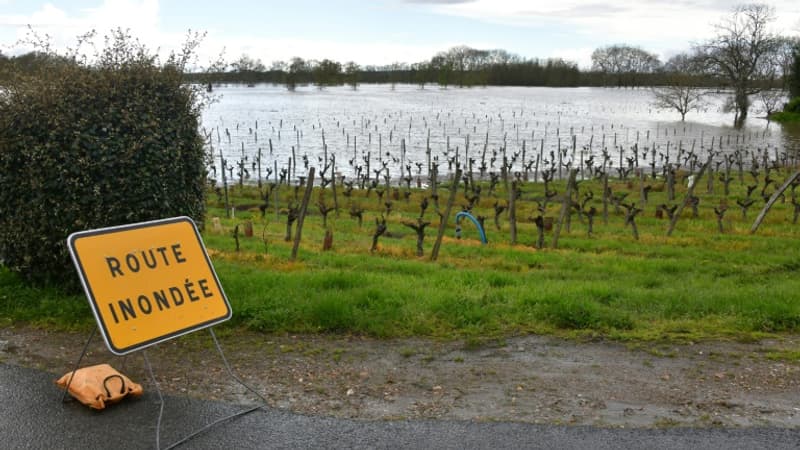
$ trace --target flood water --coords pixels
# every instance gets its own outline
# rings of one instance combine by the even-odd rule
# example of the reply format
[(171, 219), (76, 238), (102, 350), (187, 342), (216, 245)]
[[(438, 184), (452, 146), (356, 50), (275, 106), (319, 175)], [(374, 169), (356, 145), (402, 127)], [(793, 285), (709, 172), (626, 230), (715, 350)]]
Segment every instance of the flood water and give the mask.
[(387, 175), (396, 180), (411, 170), (413, 175), (427, 175), (428, 154), (443, 176), (453, 171), (456, 159), (466, 168), (472, 158), (472, 171), (499, 172), (505, 156), (513, 171), (533, 170), (554, 163), (578, 166), (592, 155), (601, 160), (604, 150), (609, 167), (627, 166), (635, 155), (640, 165), (672, 163), (693, 149), (701, 159), (708, 150), (721, 151), (721, 155), (739, 150), (752, 153), (766, 152), (772, 160), (783, 154), (796, 155), (800, 146), (800, 129), (767, 122), (754, 107), (743, 129), (733, 129), (733, 114), (723, 112), (724, 95), (711, 95), (704, 110), (690, 112), (682, 123), (678, 112), (653, 108), (653, 97), (648, 89), (487, 87), (441, 89), (437, 86), (396, 85), (360, 85), (356, 91), (348, 87), (331, 87), (320, 90), (312, 86), (298, 87), (294, 93), (276, 85), (241, 86), (215, 86), (218, 101), (205, 111), (202, 122), (213, 148), (213, 178), (221, 179), (220, 155), (226, 160), (227, 176), (238, 182), (242, 160), (248, 182), (254, 182), (259, 176), (272, 180), (295, 161), (289, 175), (293, 180), (307, 173), (307, 167), (323, 168), (323, 159), (335, 156), (335, 171), (350, 178), (359, 171), (374, 177)]

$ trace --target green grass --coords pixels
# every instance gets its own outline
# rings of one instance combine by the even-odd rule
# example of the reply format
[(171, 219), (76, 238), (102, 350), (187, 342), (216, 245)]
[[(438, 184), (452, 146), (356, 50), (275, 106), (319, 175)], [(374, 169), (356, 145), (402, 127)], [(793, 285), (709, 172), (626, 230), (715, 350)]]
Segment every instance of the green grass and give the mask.
[[(263, 220), (257, 208), (238, 211), (235, 219), (226, 219), (216, 194), (209, 194), (209, 212), (203, 237), (235, 313), (230, 325), (270, 332), (349, 333), (385, 338), (412, 336), (476, 339), (531, 333), (600, 337), (627, 340), (697, 340), (715, 338), (748, 340), (783, 333), (800, 333), (800, 263), (798, 226), (791, 223), (791, 202), (778, 203), (754, 236), (748, 230), (763, 203), (760, 199), (743, 220), (735, 202), (753, 182), (748, 173), (744, 183), (732, 182), (724, 234), (719, 234), (712, 209), (724, 199), (719, 181), (713, 194), (706, 193), (705, 179), (695, 192), (701, 196), (700, 217), (693, 220), (687, 207), (672, 237), (666, 237), (667, 220), (655, 218), (655, 205), (667, 202), (662, 180), (647, 180), (654, 188), (644, 212), (637, 219), (641, 239), (635, 241), (622, 216), (611, 211), (608, 225), (598, 215), (593, 236), (587, 236), (586, 226), (574, 215), (570, 232), (562, 231), (558, 249), (533, 249), (537, 229), (527, 218), (535, 214), (532, 199), (541, 193), (541, 185), (525, 185), (519, 206), (518, 245), (508, 245), (508, 221), (504, 215), (499, 232), (492, 223), (494, 199), (485, 194), (475, 212), (485, 216), (490, 245), (481, 245), (473, 225), (464, 225), (463, 240), (455, 240), (451, 221), (437, 263), (427, 260), (435, 237), (436, 216), (431, 205), (425, 217), (435, 223), (427, 229), (424, 258), (414, 257), (415, 233), (401, 223), (417, 216), (424, 192), (414, 192), (411, 201), (397, 200), (387, 218), (388, 234), (380, 238), (378, 252), (369, 252), (375, 217), (381, 214), (376, 196), (355, 191), (353, 200), (340, 196), (341, 210), (338, 219), (332, 212), (327, 221), (334, 234), (333, 251), (321, 252), (324, 229), (316, 206), (310, 205), (297, 262), (290, 261), (291, 244), (283, 241), (286, 215), (270, 209)], [(0, 321), (29, 323), (64, 328), (89, 328), (94, 322), (85, 298), (60, 294), (56, 290), (27, 287), (15, 274), (0, 268)], [(231, 230), (248, 219), (254, 223), (254, 238), (239, 237), (241, 251), (236, 252)], [(258, 205), (255, 188), (232, 190), (235, 205)], [(355, 201), (366, 210), (362, 229), (348, 214), (349, 203)], [(627, 191), (638, 201), (638, 187), (614, 180), (613, 192)], [(597, 181), (582, 181), (581, 191), (601, 192)], [(552, 204), (546, 215), (556, 216), (561, 205)], [(282, 205), (293, 190), (282, 188)], [(221, 229), (214, 228), (212, 217), (221, 217)], [(681, 184), (676, 202), (681, 200), (686, 184)], [(545, 244), (550, 245), (553, 232), (548, 232)], [(773, 172), (774, 180), (787, 176)], [(464, 203), (462, 189), (457, 205)], [(599, 198), (592, 204), (601, 209)]]
[(768, 119), (778, 122), (783, 123), (800, 123), (800, 113), (789, 112), (783, 111), (782, 111), (771, 114)]
[(51, 326), (61, 329), (88, 329), (93, 323), (93, 318), (90, 307), (85, 297), (81, 295), (67, 295), (54, 288), (39, 288), (28, 286), (15, 274), (0, 266), (0, 324), (7, 324), (11, 322), (25, 322), (40, 326)]

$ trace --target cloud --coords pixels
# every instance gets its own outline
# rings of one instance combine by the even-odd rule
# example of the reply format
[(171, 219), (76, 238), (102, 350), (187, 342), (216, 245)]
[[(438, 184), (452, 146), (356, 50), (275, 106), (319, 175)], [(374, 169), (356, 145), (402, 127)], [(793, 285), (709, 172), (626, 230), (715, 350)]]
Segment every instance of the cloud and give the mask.
[(79, 15), (70, 16), (63, 10), (50, 3), (46, 3), (37, 10), (28, 15), (6, 15), (0, 14), (0, 26), (9, 27), (27, 27), (27, 25), (40, 29), (79, 29), (87, 31), (93, 28), (154, 28), (158, 23), (158, 0), (105, 0), (99, 7), (83, 9)]
[(85, 19), (92, 22), (96, 26), (109, 26), (136, 29), (156, 29), (159, 24), (159, 0), (104, 0), (100, 6), (93, 8), (87, 8), (85, 11)]
[(14, 43), (26, 38), (29, 32), (28, 25), (36, 33), (41, 36), (47, 35), (53, 48), (62, 50), (75, 45), (77, 36), (96, 30), (97, 36), (92, 43), (97, 48), (102, 48), (104, 36), (114, 29), (119, 28), (130, 31), (131, 35), (137, 38), (153, 52), (160, 48), (165, 53), (175, 49), (185, 40), (183, 35), (165, 32), (160, 29), (159, 8), (159, 0), (103, 0), (98, 6), (83, 9), (71, 14), (50, 3), (46, 3), (37, 10), (27, 15), (0, 15), (0, 28), (2, 41), (9, 42), (12, 54), (20, 54), (32, 49), (29, 45)]
[[(639, 45), (649, 45), (657, 47), (668, 45), (674, 46), (677, 40), (685, 43), (710, 37), (714, 31), (712, 25), (731, 12), (732, 5), (729, 0), (626, 0), (604, 3), (596, 1), (564, 0), (544, 3), (521, 0), (476, 0), (472, 2), (451, 4), (435, 2), (426, 7), (438, 14), (454, 16), (506, 26), (562, 30), (566, 33), (593, 37), (599, 46), (609, 42), (628, 42)], [(800, 16), (800, 3), (795, 0), (777, 0), (773, 2), (777, 12), (776, 30), (790, 29)]]
[[(40, 35), (49, 34), (53, 48), (62, 49), (76, 45), (75, 37), (93, 29), (97, 29), (98, 35), (94, 43), (96, 48), (103, 48), (103, 35), (115, 28), (130, 29), (131, 35), (138, 39), (152, 51), (160, 49), (162, 55), (177, 48), (184, 40), (184, 34), (164, 32), (161, 26), (158, 0), (104, 0), (98, 6), (84, 9), (70, 14), (49, 3), (26, 15), (0, 15), (0, 31), (5, 29), (13, 32), (10, 38), (3, 37), (0, 41), (11, 43), (25, 37), (28, 32), (28, 23)], [(319, 60), (327, 58), (343, 62), (353, 60), (362, 65), (385, 65), (396, 61), (411, 62), (423, 61), (447, 47), (437, 43), (414, 45), (392, 36), (370, 42), (343, 42), (334, 38), (318, 39), (302, 37), (268, 38), (255, 35), (244, 29), (240, 34), (210, 28), (205, 39), (197, 51), (198, 61), (201, 66), (217, 59), (221, 53), (226, 60), (233, 60), (244, 54), (260, 59), (267, 67), (273, 60), (287, 60), (294, 56)], [(31, 50), (30, 46), (15, 45), (10, 52), (3, 49), (3, 53), (20, 54)], [(448, 42), (449, 47), (461, 42)]]
[(68, 20), (66, 13), (50, 4), (45, 4), (41, 9), (28, 16), (16, 14), (17, 15), (0, 14), (0, 27), (13, 29), (15, 28), (26, 27), (30, 24), (36, 24), (43, 28), (48, 27), (62, 27)]
[[(505, 49), (524, 55), (561, 57), (585, 65), (592, 48), (618, 43), (636, 45), (665, 57), (713, 34), (712, 26), (732, 10), (730, 0), (617, 0), (605, 4), (600, 0), (560, 0), (548, 2), (525, 0), (384, 0), (408, 10), (469, 19), (475, 23), (499, 24), (503, 27), (490, 36), (483, 32), (469, 33), (461, 22), (455, 33), (441, 33), (454, 42), (436, 40), (422, 41), (413, 26), (386, 27), (387, 31), (376, 38), (352, 40), (343, 34), (317, 38), (306, 35), (263, 37), (270, 30), (238, 29), (223, 31), (227, 24), (220, 21), (208, 30), (208, 36), (198, 50), (201, 62), (215, 59), (224, 46), (226, 59), (236, 59), (244, 52), (268, 65), (273, 60), (298, 56), (310, 59), (332, 58), (342, 62), (354, 60), (360, 64), (386, 64), (395, 61), (412, 62), (426, 60), (439, 51), (462, 44), (477, 48), (498, 48), (509, 42), (506, 38), (525, 28), (536, 32)], [(180, 29), (179, 18), (171, 19), (169, 24), (163, 23), (159, 0), (92, 0), (97, 6), (76, 10), (57, 7), (59, 0), (50, 0), (34, 11), (24, 14), (4, 14), (0, 8), (0, 42), (4, 53), (17, 54), (30, 49), (8, 45), (25, 36), (28, 24), (41, 33), (50, 35), (55, 48), (64, 48), (75, 44), (75, 37), (95, 28), (100, 36), (96, 45), (102, 48), (102, 35), (117, 27), (128, 29), (151, 50), (160, 49), (165, 52), (175, 49), (184, 41), (184, 32), (166, 32), (165, 27)], [(800, 29), (800, 3), (795, 0), (775, 0), (777, 30), (796, 35)], [(409, 35), (398, 36), (398, 28)], [(477, 38), (485, 42), (469, 42)], [(442, 30), (451, 25), (444, 23)]]
[(453, 4), (466, 3), (470, 3), (477, 0), (401, 0), (405, 3), (420, 4)]
[[(597, 3), (590, 4), (573, 5), (560, 9), (556, 9), (548, 10), (546, 14), (548, 18), (558, 17), (565, 18), (575, 18), (583, 16), (597, 17), (602, 16), (610, 16), (630, 12), (631, 9), (621, 6)], [(522, 10), (521, 14), (527, 16), (539, 17), (543, 16), (542, 12), (535, 10)]]

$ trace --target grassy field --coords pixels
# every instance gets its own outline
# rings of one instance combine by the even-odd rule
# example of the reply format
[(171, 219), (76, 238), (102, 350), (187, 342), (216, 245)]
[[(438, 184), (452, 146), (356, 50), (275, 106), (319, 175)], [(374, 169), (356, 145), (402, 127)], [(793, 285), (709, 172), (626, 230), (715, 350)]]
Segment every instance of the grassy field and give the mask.
[[(287, 201), (295, 195), (295, 188), (281, 187), (277, 213), (272, 203), (262, 219), (258, 189), (231, 187), (231, 202), (238, 207), (234, 218), (226, 218), (221, 196), (211, 191), (203, 238), (235, 312), (231, 325), (272, 332), (350, 333), (382, 337), (423, 336), (441, 338), (485, 339), (523, 333), (539, 333), (632, 340), (675, 339), (689, 341), (714, 338), (750, 339), (800, 331), (800, 232), (792, 222), (794, 209), (789, 192), (775, 205), (755, 235), (749, 233), (752, 222), (765, 203), (760, 195), (763, 173), (751, 198), (757, 199), (744, 219), (736, 201), (747, 198), (746, 185), (758, 183), (746, 172), (743, 184), (735, 177), (728, 197), (717, 179), (710, 194), (704, 177), (694, 192), (700, 199), (697, 219), (687, 206), (672, 236), (666, 237), (669, 219), (655, 217), (658, 204), (679, 205), (686, 192), (685, 180), (678, 184), (675, 202), (668, 202), (663, 179), (645, 181), (652, 189), (642, 212), (635, 218), (640, 238), (635, 240), (622, 212), (609, 205), (608, 224), (598, 212), (592, 235), (588, 235), (586, 220), (573, 215), (570, 230), (562, 229), (558, 249), (551, 248), (553, 230), (545, 233), (545, 248), (536, 249), (536, 201), (543, 193), (542, 183), (524, 183), (517, 205), (518, 243), (510, 246), (508, 215), (501, 214), (499, 231), (494, 224), (494, 202), (506, 203), (508, 198), (500, 182), (496, 196), (488, 195), (488, 183), (473, 213), (485, 216), (489, 245), (482, 245), (473, 224), (462, 221), (462, 239), (455, 239), (453, 215), (467, 202), (460, 187), (437, 262), (428, 260), (439, 220), (432, 202), (424, 217), (433, 223), (427, 228), (423, 257), (415, 256), (416, 233), (402, 223), (415, 221), (420, 213), (420, 202), (430, 191), (414, 190), (408, 200), (389, 191), (381, 201), (376, 194), (356, 189), (349, 198), (338, 192), (340, 211), (328, 214), (328, 228), (334, 233), (332, 250), (321, 251), (325, 232), (317, 203), (322, 194), (328, 207), (333, 205), (332, 191), (315, 189), (304, 226), (298, 259), (290, 261), (291, 242), (285, 242)], [(55, 290), (26, 287), (14, 274), (0, 268), (0, 322), (25, 322), (63, 328), (89, 328), (95, 323), (83, 296), (66, 296)], [(609, 184), (614, 193), (629, 192), (626, 201), (640, 204), (639, 181), (613, 180)], [(374, 253), (370, 251), (376, 218), (385, 212), (385, 201), (392, 201), (392, 211), (386, 215), (387, 229)], [(579, 198), (591, 190), (595, 197), (587, 204), (602, 212), (601, 185), (596, 179), (579, 182)], [(722, 203), (729, 205), (720, 234), (714, 210)], [(364, 209), (362, 228), (349, 213), (351, 204)], [(790, 171), (770, 172), (776, 182), (764, 192), (773, 192)], [(557, 220), (561, 206), (556, 197), (544, 214)], [(439, 188), (439, 203), (443, 211), (448, 187)], [(244, 223), (252, 222), (254, 237), (244, 237)], [(555, 182), (551, 187), (563, 194), (565, 182)], [(232, 231), (239, 224), (239, 251)]]
[(777, 122), (784, 123), (800, 123), (800, 113), (788, 112), (781, 111), (770, 115), (769, 119)]

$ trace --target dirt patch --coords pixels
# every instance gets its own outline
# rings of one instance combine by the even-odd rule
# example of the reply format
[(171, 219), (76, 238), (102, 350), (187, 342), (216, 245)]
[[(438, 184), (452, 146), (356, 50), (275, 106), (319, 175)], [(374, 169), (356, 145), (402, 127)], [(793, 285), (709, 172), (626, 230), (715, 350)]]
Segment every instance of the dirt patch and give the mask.
[[(653, 345), (636, 351), (619, 344), (604, 342), (578, 343), (549, 337), (525, 336), (480, 345), (412, 339), (384, 341), (357, 337), (325, 336), (274, 336), (239, 330), (218, 331), (219, 340), (235, 372), (248, 384), (264, 395), (271, 406), (303, 413), (366, 419), (434, 418), (631, 427), (698, 426), (800, 426), (800, 363), (773, 360), (769, 356), (797, 350), (800, 337), (754, 343), (715, 342), (690, 345)], [(254, 402), (256, 397), (229, 378), (208, 333), (202, 331), (146, 350), (160, 385), (166, 393), (246, 403)], [(0, 327), (0, 362), (38, 368), (59, 375), (72, 369), (88, 336), (84, 334), (47, 331), (25, 327)], [(83, 365), (107, 361), (152, 390), (141, 352), (122, 359), (109, 353), (99, 337), (95, 337)]]

